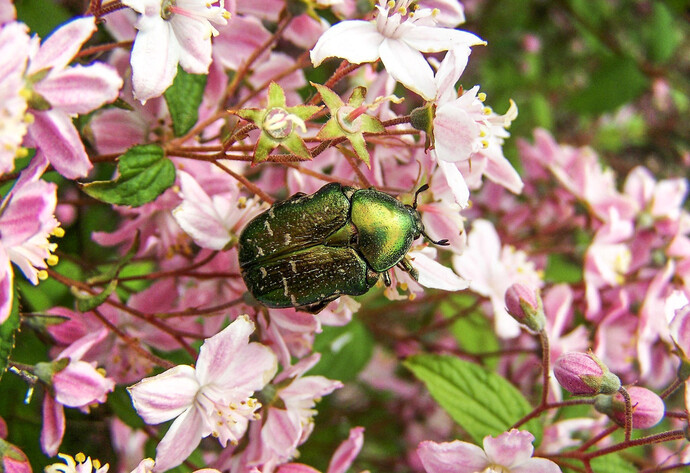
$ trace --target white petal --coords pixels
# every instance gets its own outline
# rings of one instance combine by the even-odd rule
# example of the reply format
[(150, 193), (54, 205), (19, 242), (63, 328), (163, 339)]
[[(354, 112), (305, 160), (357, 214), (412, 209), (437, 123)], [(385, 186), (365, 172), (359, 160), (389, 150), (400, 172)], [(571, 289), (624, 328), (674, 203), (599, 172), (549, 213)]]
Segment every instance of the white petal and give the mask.
[(312, 62), (315, 68), (329, 57), (337, 57), (345, 59), (354, 64), (376, 61), (379, 57), (379, 47), (384, 38), (378, 31), (372, 22), (359, 20), (352, 20), (339, 23), (327, 30), (319, 39), (314, 47), (310, 52)]
[(438, 160), (437, 162), (440, 169), (444, 175), (449, 186), (455, 198), (456, 203), (463, 208), (467, 207), (469, 203), (469, 190), (463, 177), (455, 163)]
[(173, 418), (179, 415), (191, 406), (199, 389), (199, 384), (196, 379), (194, 367), (186, 365), (179, 365), (156, 376), (147, 378), (128, 388), (135, 408), (141, 417), (149, 424), (157, 424)]
[(440, 289), (448, 291), (456, 291), (465, 289), (469, 286), (468, 282), (458, 276), (449, 268), (428, 257), (422, 253), (416, 252), (413, 255), (413, 267), (419, 271), (419, 277), (418, 282), (423, 286), (430, 288)]
[(150, 18), (146, 16), (141, 16), (137, 24), (139, 31), (136, 37), (131, 54), (132, 78), (135, 98), (143, 102), (149, 99), (160, 96), (171, 84), (177, 72), (177, 66), (180, 55), (180, 47), (173, 35), (169, 23), (160, 18)]
[(477, 36), (466, 31), (428, 26), (417, 26), (408, 30), (402, 38), (408, 45), (419, 51), (426, 52), (438, 52), (448, 50), (457, 47), (466, 47), (486, 44), (486, 42)]
[(381, 44), (379, 50), (382, 61), (387, 71), (391, 76), (410, 90), (418, 94), (427, 100), (432, 100), (436, 95), (436, 87), (432, 69), (426, 60), (420, 52), (401, 41), (390, 39), (385, 39)]

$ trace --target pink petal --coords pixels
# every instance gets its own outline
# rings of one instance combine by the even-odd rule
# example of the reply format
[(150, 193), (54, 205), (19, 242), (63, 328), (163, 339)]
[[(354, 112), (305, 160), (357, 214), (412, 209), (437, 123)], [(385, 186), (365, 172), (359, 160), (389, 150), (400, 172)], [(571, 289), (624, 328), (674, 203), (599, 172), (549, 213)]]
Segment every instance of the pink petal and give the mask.
[(42, 449), (47, 455), (52, 456), (56, 455), (60, 446), (65, 430), (65, 423), (64, 410), (63, 406), (55, 401), (52, 396), (46, 394), (44, 398), (42, 413), (43, 413), (43, 424), (41, 432), (41, 443)]
[(179, 365), (158, 375), (144, 379), (138, 383), (128, 388), (134, 407), (142, 418), (149, 424), (157, 424), (173, 418), (179, 415), (191, 406), (200, 387), (195, 375), (194, 367), (186, 365)]
[(423, 441), (418, 445), (417, 452), (419, 457), (427, 473), (473, 473), (484, 470), (489, 464), (484, 452), (480, 447), (466, 442), (456, 441), (445, 443), (437, 443), (429, 441)]
[(69, 116), (58, 110), (50, 110), (45, 112), (33, 111), (34, 121), (29, 128), (29, 133), (35, 144), (60, 174), (70, 179), (74, 179), (85, 176), (92, 167), (80, 138)]
[(54, 183), (48, 183), (44, 181), (34, 181), (21, 186), (15, 185), (11, 192), (9, 203), (0, 215), (0, 224), (2, 228), (1, 242), (5, 248), (11, 248), (22, 244), (40, 232), (44, 222), (52, 216), (55, 209), (57, 199), (56, 194), (56, 187)]
[(453, 162), (469, 159), (470, 155), (477, 151), (478, 140), (480, 133), (479, 127), (475, 121), (462, 106), (463, 98), (459, 98), (454, 101), (444, 104), (438, 108), (433, 123), (434, 148), (439, 160)]
[(321, 376), (307, 376), (295, 380), (287, 387), (279, 391), (279, 396), (288, 404), (295, 402), (301, 403), (304, 400), (313, 400), (322, 397), (331, 393), (335, 390), (340, 388), (344, 385), (339, 381), (331, 380)]
[(388, 73), (396, 80), (401, 83), (410, 90), (418, 94), (427, 100), (433, 100), (436, 95), (437, 91), (432, 69), (422, 54), (416, 49), (410, 46), (404, 42), (386, 38), (381, 44), (379, 51), (381, 59)]
[(0, 244), (0, 324), (4, 323), (10, 315), (13, 301), (13, 273), (8, 256), (3, 247)]
[(120, 109), (110, 108), (97, 113), (91, 122), (91, 127), (98, 151), (103, 154), (118, 153), (123, 152), (132, 146), (146, 141), (145, 131), (147, 128), (147, 123), (138, 113)]
[(435, 80), (438, 91), (437, 104), (442, 104), (451, 101), (458, 96), (455, 89), (455, 85), (467, 66), (470, 52), (469, 48), (462, 49), (458, 48), (453, 50), (449, 50), (442, 61), (435, 75)]
[(287, 463), (279, 466), (277, 472), (278, 473), (320, 473), (319, 471), (307, 465), (295, 463)]
[(132, 79), (135, 98), (143, 103), (152, 98), (160, 96), (172, 83), (177, 71), (180, 54), (180, 49), (175, 40), (171, 41), (172, 30), (170, 24), (158, 16), (156, 19), (143, 15), (139, 19), (137, 25), (139, 30), (132, 49), (130, 61), (132, 68)]
[(154, 472), (162, 472), (171, 469), (180, 464), (194, 451), (200, 442), (204, 428), (204, 423), (200, 413), (197, 408), (191, 407), (175, 420), (159, 444), (156, 449), (156, 456), (154, 468)]
[[(79, 338), (59, 353), (56, 359), (63, 358), (69, 358), (73, 361), (78, 361), (95, 345), (103, 340), (109, 333), (107, 329), (103, 328), (102, 330), (89, 332), (84, 336)], [(56, 308), (58, 315), (61, 308)]]
[(123, 82), (113, 67), (100, 63), (96, 63), (89, 66), (77, 65), (59, 72), (36, 84), (35, 89), (41, 95), (46, 98), (53, 108), (57, 108), (68, 114), (82, 114), (87, 113), (115, 100)]
[(82, 361), (72, 362), (64, 369), (57, 373), (53, 377), (53, 383), (56, 401), (65, 406), (70, 407), (83, 407), (97, 402), (101, 403), (105, 402), (107, 393), (113, 391), (115, 384), (113, 380), (105, 377), (90, 364)]
[(215, 335), (205, 340), (200, 349), (196, 365), (196, 371), (198, 379), (202, 385), (212, 381), (216, 381), (218, 376), (221, 376), (228, 371), (227, 366), (232, 360), (236, 354), (247, 347), (249, 342), (249, 336), (255, 331), (255, 324), (246, 316), (240, 316), (223, 330)]
[(56, 72), (62, 70), (75, 56), (82, 46), (91, 36), (96, 29), (95, 20), (94, 16), (89, 16), (76, 19), (70, 22), (65, 24), (58, 29), (42, 43), (38, 51), (31, 60), (27, 74), (30, 75), (41, 70), (48, 68), (52, 68)]
[(284, 33), (283, 38), (304, 49), (308, 49), (315, 45), (322, 34), (326, 31), (329, 26), (324, 20), (317, 21), (305, 13), (293, 18)]
[(361, 450), (363, 444), (363, 440), (364, 427), (355, 427), (350, 430), (348, 439), (341, 443), (334, 453), (328, 466), (327, 473), (345, 473), (350, 467), (352, 463)]
[(532, 456), (534, 449), (532, 444), (534, 437), (529, 431), (519, 431), (513, 428), (511, 431), (503, 433), (496, 437), (486, 436), (483, 441), (484, 449), (489, 460), (493, 463), (508, 467), (517, 466), (521, 465)]
[(520, 176), (509, 161), (503, 156), (502, 152), (494, 152), (489, 155), (486, 169), (484, 173), (490, 180), (504, 187), (515, 194), (519, 194), (522, 192), (523, 184)]
[(310, 53), (311, 60), (315, 68), (327, 58), (336, 57), (347, 59), (350, 63), (357, 64), (376, 61), (379, 57), (379, 47), (384, 39), (372, 22), (360, 20), (351, 20), (338, 23), (325, 32), (319, 39)]
[(267, 420), (262, 428), (261, 435), (262, 443), (284, 458), (287, 459), (297, 446), (301, 436), (301, 430), (299, 420), (296, 415), (291, 415), (290, 412), (283, 409), (271, 408), (269, 411)]

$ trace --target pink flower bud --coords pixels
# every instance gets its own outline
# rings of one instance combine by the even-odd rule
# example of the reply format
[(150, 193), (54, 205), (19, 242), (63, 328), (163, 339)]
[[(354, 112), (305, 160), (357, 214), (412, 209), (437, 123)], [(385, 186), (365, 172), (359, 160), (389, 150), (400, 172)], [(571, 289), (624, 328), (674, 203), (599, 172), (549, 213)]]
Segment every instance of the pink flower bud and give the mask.
[[(633, 427), (640, 429), (653, 427), (661, 421), (665, 412), (665, 406), (663, 400), (655, 393), (645, 388), (634, 386), (627, 389), (629, 395), (631, 400)], [(625, 401), (621, 393), (617, 393), (612, 396), (598, 396), (595, 403), (596, 410), (607, 415), (619, 424), (624, 426), (625, 420)]]
[(507, 311), (517, 322), (526, 326), (537, 333), (544, 329), (546, 319), (544, 313), (541, 298), (538, 289), (519, 283), (515, 283), (509, 287), (505, 294), (505, 303)]
[(32, 468), (26, 456), (19, 448), (14, 445), (9, 443), (2, 439), (0, 439), (0, 471), (11, 473), (32, 473)]
[(621, 385), (619, 378), (608, 370), (608, 368), (596, 357), (591, 353), (568, 352), (562, 355), (557, 359), (554, 365), (554, 374), (560, 385), (572, 394), (581, 395), (612, 394), (616, 393)]

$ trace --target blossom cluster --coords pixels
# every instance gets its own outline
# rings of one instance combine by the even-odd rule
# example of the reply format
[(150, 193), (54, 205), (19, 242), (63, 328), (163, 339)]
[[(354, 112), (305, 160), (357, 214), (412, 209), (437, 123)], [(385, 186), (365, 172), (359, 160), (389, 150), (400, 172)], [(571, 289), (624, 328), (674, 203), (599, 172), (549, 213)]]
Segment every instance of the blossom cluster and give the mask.
[[(662, 177), (640, 164), (617, 174), (592, 147), (560, 144), (548, 130), (536, 128), (531, 139), (512, 139), (509, 130), (518, 116), (518, 104), (508, 99), (496, 113), (481, 86), (465, 83), (469, 59), (493, 40), (465, 29), (465, 7), (456, 0), (215, 0), (92, 0), (84, 12), (42, 37), (30, 31), (10, 0), (0, 0), (0, 457), (2, 471), (29, 472), (42, 465), (47, 473), (106, 473), (111, 466), (124, 473), (163, 472), (177, 467), (199, 472), (306, 473), (374, 469), (423, 472), (558, 472), (566, 467), (591, 472), (598, 461), (637, 469), (690, 466), (690, 220), (687, 177)], [(280, 281), (269, 297), (250, 283), (245, 230), (261, 214), (267, 243), (252, 254), (257, 277)], [(356, 189), (376, 189), (375, 197), (413, 220), (405, 234), (395, 234), (396, 213), (378, 214), (355, 203)], [(309, 195), (337, 182), (348, 207), (341, 213)], [(34, 405), (40, 397), (40, 430), (28, 446), (20, 410)], [(647, 458), (628, 460), (619, 454), (632, 447), (646, 449)], [(390, 259), (401, 245), (406, 247), (393, 263), (379, 269), (372, 258)], [(104, 447), (83, 439), (85, 430), (92, 429)], [(538, 40), (526, 38), (526, 52), (538, 51)], [(307, 201), (313, 210), (289, 213)], [(22, 400), (15, 383), (29, 387)], [(367, 224), (378, 237), (367, 240)]]

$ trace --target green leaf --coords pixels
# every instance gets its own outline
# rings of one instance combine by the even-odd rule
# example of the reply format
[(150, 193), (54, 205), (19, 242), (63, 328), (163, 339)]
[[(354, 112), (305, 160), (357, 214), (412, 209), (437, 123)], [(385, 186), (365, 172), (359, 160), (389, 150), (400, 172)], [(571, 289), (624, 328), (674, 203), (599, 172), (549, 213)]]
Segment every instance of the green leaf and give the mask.
[(575, 111), (587, 114), (598, 114), (614, 110), (620, 106), (635, 99), (648, 88), (648, 79), (638, 68), (634, 60), (626, 57), (612, 57), (604, 60), (603, 64), (592, 74), (588, 87), (576, 93), (568, 102), (570, 107)]
[(198, 120), (198, 110), (203, 98), (203, 94), (207, 80), (207, 75), (192, 74), (185, 72), (182, 68), (178, 66), (178, 70), (172, 85), (165, 91), (164, 95), (173, 123), (173, 129), (175, 136), (181, 136), (188, 132)]
[(119, 384), (107, 397), (107, 403), (118, 418), (130, 427), (134, 429), (144, 428), (145, 424), (141, 418), (134, 409), (131, 398), (125, 387)]
[[(532, 411), (531, 406), (519, 391), (507, 380), (472, 363), (447, 355), (425, 355), (412, 356), (403, 363), (419, 379), (424, 383), (432, 396), (467, 433), (480, 445), (486, 435), (496, 436), (510, 428), (513, 424)], [(537, 445), (541, 440), (542, 427), (536, 418), (520, 428), (529, 431), (535, 436)]]
[(574, 284), (582, 281), (583, 277), (582, 266), (577, 264), (575, 261), (569, 259), (564, 255), (556, 253), (553, 253), (548, 256), (546, 269), (545, 270), (544, 279), (550, 282), (557, 283), (567, 283)]
[(20, 326), (19, 303), (19, 298), (18, 293), (15, 287), (11, 288), (13, 295), (12, 305), (9, 316), (0, 326), (0, 380), (7, 369), (9, 360), (15, 343), (15, 335)]
[(653, 10), (651, 20), (645, 24), (645, 35), (650, 58), (657, 63), (663, 63), (671, 59), (682, 38), (682, 32), (675, 26), (673, 16), (669, 9), (661, 2), (654, 2), (652, 6)]
[(634, 473), (639, 471), (636, 467), (622, 458), (618, 454), (612, 453), (614, 454), (609, 454), (592, 459), (591, 464), (592, 469), (597, 473)]
[(317, 335), (314, 342), (314, 351), (321, 353), (321, 358), (318, 364), (309, 371), (309, 375), (322, 375), (331, 379), (336, 379), (344, 382), (353, 380), (367, 364), (372, 355), (373, 341), (371, 335), (363, 324), (354, 320), (347, 325), (340, 327), (324, 327), (323, 332)]
[(92, 197), (107, 203), (118, 205), (127, 205), (136, 207), (152, 201), (167, 189), (172, 186), (175, 180), (175, 167), (171, 160), (165, 157), (163, 149), (156, 145), (135, 145), (119, 158), (118, 167), (119, 175), (115, 180), (107, 181), (98, 181), (82, 185), (82, 190)]

